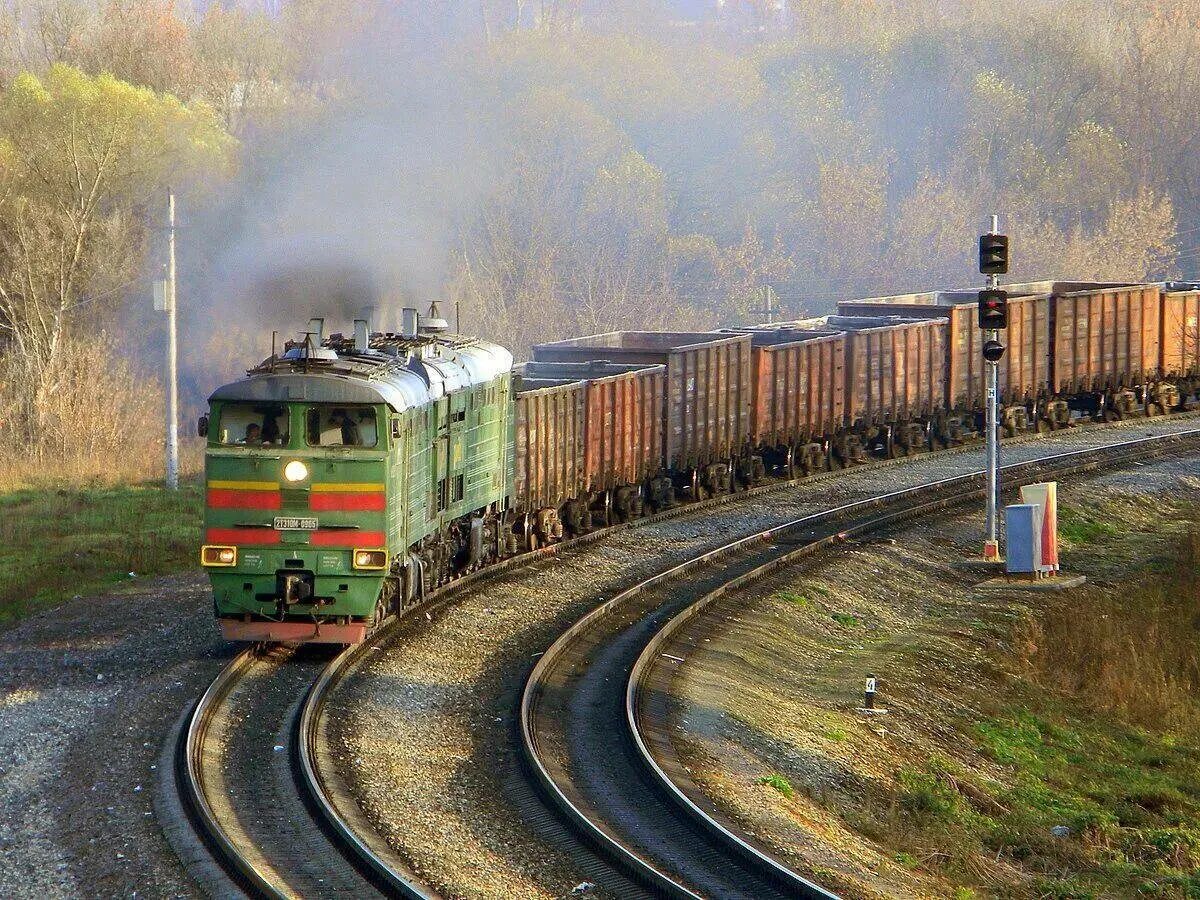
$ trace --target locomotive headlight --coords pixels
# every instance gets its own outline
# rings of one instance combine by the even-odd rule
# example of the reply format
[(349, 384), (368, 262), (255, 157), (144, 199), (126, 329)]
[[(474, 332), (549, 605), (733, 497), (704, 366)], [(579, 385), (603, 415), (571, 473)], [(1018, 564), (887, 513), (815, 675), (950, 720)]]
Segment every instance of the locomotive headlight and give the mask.
[(381, 570), (386, 568), (387, 558), (387, 550), (363, 549), (354, 549), (353, 554), (353, 564), (355, 569), (364, 569)]
[(304, 480), (308, 477), (309, 473), (308, 469), (304, 462), (297, 460), (292, 460), (287, 463), (284, 468), (283, 473), (286, 480), (293, 483), (299, 482)]
[(202, 565), (213, 567), (230, 567), (236, 565), (237, 557), (237, 551), (235, 547), (206, 545), (202, 548), (201, 559)]

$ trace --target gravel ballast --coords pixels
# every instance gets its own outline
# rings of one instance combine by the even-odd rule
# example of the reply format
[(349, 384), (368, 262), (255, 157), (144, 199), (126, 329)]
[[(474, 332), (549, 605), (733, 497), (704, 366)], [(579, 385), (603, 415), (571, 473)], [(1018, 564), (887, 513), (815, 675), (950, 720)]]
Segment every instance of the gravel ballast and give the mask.
[(198, 895), (157, 825), (152, 806), (160, 746), (183, 709), (201, 693), (231, 652), (214, 627), (207, 578), (199, 574), (140, 582), (134, 577), (124, 589), (95, 597), (79, 598), (37, 615), (0, 634), (0, 896), (16, 898), (85, 897), (189, 897)]
[[(855, 803), (879, 793), (904, 763), (959, 752), (980, 772), (989, 766), (950, 725), (956, 714), (983, 721), (979, 673), (991, 671), (998, 633), (1006, 637), (1014, 619), (1055, 600), (1053, 594), (1022, 591), (976, 595), (971, 587), (987, 575), (961, 566), (961, 559), (974, 554), (981, 526), (979, 510), (924, 519), (899, 531), (863, 539), (780, 572), (718, 603), (680, 631), (664, 650), (681, 659), (668, 681), (672, 697), (669, 727), (676, 759), (668, 765), (685, 791), (737, 829), (754, 835), (780, 859), (849, 898), (951, 897), (954, 886), (896, 858), (885, 847), (855, 831)], [(1157, 518), (1157, 498), (1200, 499), (1200, 455), (1161, 459), (1059, 486), (1062, 499), (1077, 506), (1131, 496), (1147, 522)], [(856, 715), (865, 673), (879, 672), (885, 717)], [(990, 871), (999, 895), (1008, 896), (1027, 876), (998, 853)], [(1120, 561), (1087, 570), (1093, 590), (1120, 584)], [(902, 666), (899, 661), (918, 633), (930, 653)], [(770, 780), (783, 778), (786, 795)], [(988, 775), (1001, 782), (1003, 766)], [(1005, 668), (1004, 678), (1020, 681)]]
[[(597, 543), (510, 572), (463, 592), (449, 608), (401, 622), (365, 659), (330, 700), (329, 731), (352, 792), (381, 835), (439, 892), (462, 897), (559, 897), (586, 882), (567, 856), (551, 848), (533, 828), (521, 822), (511, 791), (523, 782), (515, 755), (513, 720), (520, 686), (538, 653), (586, 610), (632, 582), (743, 534), (857, 499), (980, 468), (981, 448), (937, 457), (917, 458), (900, 465), (853, 472), (613, 534)], [(1004, 462), (1021, 462), (1043, 455), (1198, 427), (1194, 421), (1181, 420), (1057, 435), (1004, 448)]]

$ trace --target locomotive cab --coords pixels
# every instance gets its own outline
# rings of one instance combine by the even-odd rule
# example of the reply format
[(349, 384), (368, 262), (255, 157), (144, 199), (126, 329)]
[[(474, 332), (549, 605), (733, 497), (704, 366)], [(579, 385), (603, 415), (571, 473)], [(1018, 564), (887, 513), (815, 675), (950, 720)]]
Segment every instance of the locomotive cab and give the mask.
[(201, 425), (207, 434), (205, 532), (200, 561), (211, 577), (216, 613), (223, 635), (232, 640), (358, 643), (388, 613), (496, 552), (511, 484), (510, 353), (494, 345), (433, 331), (370, 334), (366, 320), (356, 320), (354, 336), (320, 339), (322, 320), (315, 320), (314, 332), (250, 370), (246, 379), (223, 386), (210, 397), (210, 412)]
[(380, 423), (387, 421), (387, 407), (380, 405), (229, 400), (212, 404), (206, 462), (206, 536), (201, 563), (209, 570), (224, 635), (234, 639), (357, 642), (376, 618), (390, 559), (387, 547), (387, 462), (390, 454), (400, 449)]

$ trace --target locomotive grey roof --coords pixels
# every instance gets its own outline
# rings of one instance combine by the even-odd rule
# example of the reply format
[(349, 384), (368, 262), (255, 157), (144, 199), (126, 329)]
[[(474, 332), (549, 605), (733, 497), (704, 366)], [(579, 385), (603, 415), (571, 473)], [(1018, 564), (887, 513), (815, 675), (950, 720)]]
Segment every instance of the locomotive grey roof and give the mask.
[(210, 396), (210, 400), (235, 401), (296, 401), (350, 405), (385, 403), (398, 412), (428, 404), (451, 392), (490, 382), (512, 368), (512, 354), (504, 348), (478, 339), (447, 335), (425, 335), (415, 338), (389, 334), (372, 334), (368, 351), (355, 351), (353, 341), (335, 333), (318, 348), (290, 346), (283, 356), (273, 356), (248, 372), (248, 378), (222, 386)]

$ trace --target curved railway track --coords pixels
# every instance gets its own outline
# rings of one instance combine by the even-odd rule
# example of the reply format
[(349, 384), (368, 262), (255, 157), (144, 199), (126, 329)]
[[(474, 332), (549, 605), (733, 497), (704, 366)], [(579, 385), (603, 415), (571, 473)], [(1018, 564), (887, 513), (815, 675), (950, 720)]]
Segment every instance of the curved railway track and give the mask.
[[(656, 892), (672, 897), (834, 897), (830, 892), (792, 871), (676, 785), (654, 751), (669, 741), (661, 691), (650, 688), (663, 646), (680, 627), (719, 597), (798, 558), (851, 536), (984, 497), (983, 473), (973, 473), (850, 503), (734, 540), (629, 587), (576, 622), (542, 655), (527, 679), (520, 703), (521, 752), (541, 792), (586, 841), (633, 877)], [(1146, 438), (1057, 455), (1005, 467), (1006, 481), (1064, 478), (1200, 446), (1200, 429), (1170, 436)]]
[[(387, 847), (365, 839), (373, 832), (354, 802), (347, 797), (323, 744), (321, 720), (326, 698), (384, 632), (390, 619), (363, 645), (334, 655), (319, 648), (247, 648), (229, 662), (188, 714), (175, 750), (175, 785), (192, 828), (234, 884), (250, 897), (384, 896), (429, 898), (433, 896)], [(542, 820), (537, 828), (575, 860), (581, 872), (631, 896), (641, 887), (675, 896), (697, 896), (676, 879), (622, 850), (602, 826), (582, 822), (577, 812), (566, 812), (591, 845), (585, 848), (553, 818), (567, 808), (537, 754), (526, 749), (540, 793), (551, 798), (551, 809), (526, 785), (512, 786), (523, 815)], [(456, 594), (479, 580), (598, 539), (619, 529), (631, 528), (786, 489), (791, 481), (683, 506), (636, 521), (599, 530), (495, 565), (443, 587), (423, 609), (451, 602)], [(781, 868), (773, 873), (756, 873), (770, 888), (755, 896), (785, 896), (808, 890), (807, 896), (830, 896)], [(710, 866), (719, 869), (730, 865), (730, 843), (715, 846), (709, 833)], [(522, 700), (522, 744), (532, 748), (525, 715), (533, 684), (532, 677)], [(650, 589), (646, 582), (600, 608), (611, 612), (616, 601)], [(760, 863), (751, 854), (739, 863), (750, 878)], [(662, 790), (664, 780), (652, 772), (641, 788)], [(976, 449), (970, 445), (937, 452), (945, 456)], [(828, 471), (801, 480), (814, 482), (838, 475)], [(885, 468), (903, 460), (876, 462), (871, 468)], [(535, 670), (535, 676), (555, 651), (551, 648)], [(747, 895), (745, 886), (719, 896)], [(1105, 428), (1136, 426), (1145, 422), (1126, 422)], [(726, 878), (726, 886), (753, 884)], [(643, 765), (636, 753), (626, 760)], [(680, 573), (679, 566), (660, 577)], [(1005, 443), (1022, 443), (1033, 435)], [(637, 750), (636, 739), (625, 748)]]
[(243, 650), (226, 666), (195, 705), (181, 734), (176, 753), (176, 783), (193, 827), (228, 875), (249, 897), (262, 898), (325, 897), (331, 896), (424, 898), (428, 896), (407, 873), (382, 858), (357, 835), (344, 818), (333, 791), (318, 770), (320, 714), (328, 689), (357, 648), (332, 655), (327, 648), (266, 648), (255, 646)]

